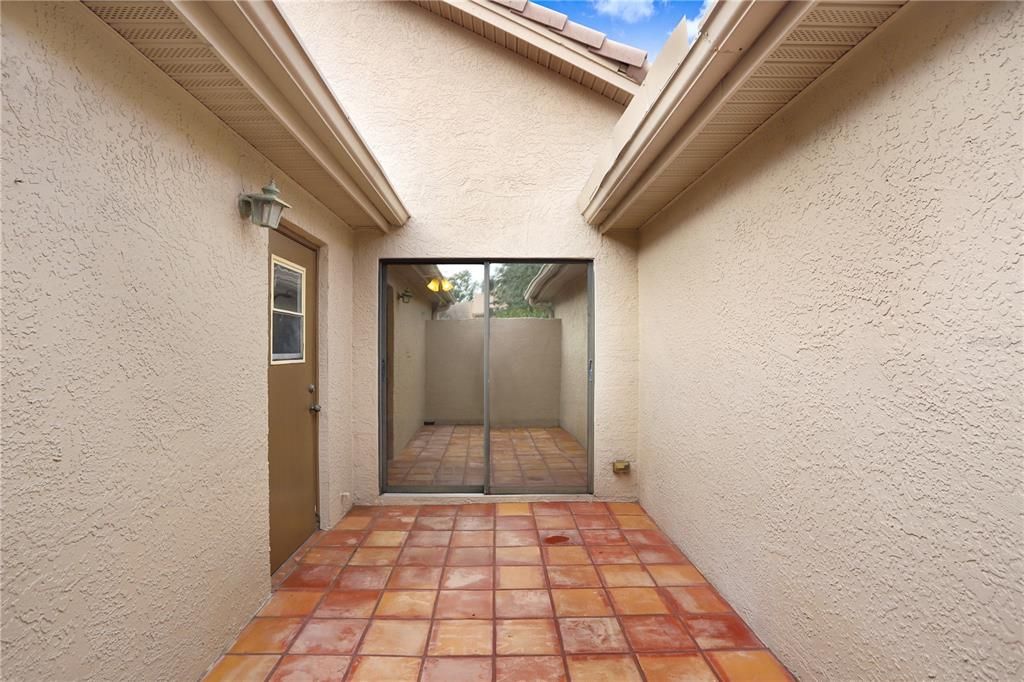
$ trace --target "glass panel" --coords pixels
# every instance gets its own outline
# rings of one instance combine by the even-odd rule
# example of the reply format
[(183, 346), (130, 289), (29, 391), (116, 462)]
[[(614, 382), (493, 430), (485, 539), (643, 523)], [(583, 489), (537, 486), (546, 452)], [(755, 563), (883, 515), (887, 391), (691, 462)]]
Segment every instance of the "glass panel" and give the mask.
[(491, 491), (495, 492), (543, 491), (558, 492), (586, 492), (588, 482), (587, 430), (588, 424), (588, 352), (589, 324), (588, 267), (584, 264), (532, 263), (499, 263), (491, 265), (490, 370), (489, 374)]
[(279, 310), (302, 313), (302, 272), (288, 267), (280, 263), (274, 262), (273, 309)]
[(384, 430), (385, 470), (388, 489), (430, 491), (456, 488), (482, 490), (484, 482), (483, 392), (484, 306), (482, 295), (483, 265), (390, 264), (385, 267), (384, 280), (385, 349)]
[(272, 360), (276, 361), (287, 360), (303, 360), (303, 346), (304, 316), (280, 312), (274, 312), (272, 316)]

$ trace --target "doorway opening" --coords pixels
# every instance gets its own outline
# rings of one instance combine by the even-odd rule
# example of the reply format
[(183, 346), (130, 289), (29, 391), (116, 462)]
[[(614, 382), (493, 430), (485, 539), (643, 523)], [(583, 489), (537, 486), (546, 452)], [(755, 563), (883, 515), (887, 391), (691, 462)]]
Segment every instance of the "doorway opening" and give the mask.
[(499, 494), (592, 492), (593, 412), (593, 268), (591, 260), (383, 260), (380, 271), (380, 474), (382, 492), (448, 493), (475, 492)]

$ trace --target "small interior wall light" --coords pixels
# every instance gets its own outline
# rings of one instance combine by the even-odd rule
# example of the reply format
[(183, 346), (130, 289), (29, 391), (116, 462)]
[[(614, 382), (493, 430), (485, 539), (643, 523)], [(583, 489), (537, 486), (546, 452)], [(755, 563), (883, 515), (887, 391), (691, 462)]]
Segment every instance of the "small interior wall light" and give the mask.
[(413, 297), (412, 292), (408, 289), (404, 289), (403, 291), (397, 294), (397, 298), (403, 303), (409, 303)]
[(248, 193), (240, 195), (238, 201), (239, 211), (242, 217), (250, 217), (252, 224), (271, 229), (278, 229), (284, 209), (292, 207), (278, 197), (280, 193), (275, 183), (272, 179), (268, 185), (263, 187), (261, 193)]
[(450, 292), (454, 287), (451, 281), (445, 278), (440, 278), (434, 277), (427, 284), (427, 288), (431, 291), (436, 293), (441, 291)]

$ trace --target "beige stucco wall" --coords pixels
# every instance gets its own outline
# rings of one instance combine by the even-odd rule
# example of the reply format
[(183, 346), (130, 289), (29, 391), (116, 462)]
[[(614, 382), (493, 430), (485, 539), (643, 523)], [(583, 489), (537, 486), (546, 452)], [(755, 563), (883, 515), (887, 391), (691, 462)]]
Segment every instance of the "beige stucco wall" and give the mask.
[(6, 3), (2, 4), (3, 51), (2, 248), (2, 583), (3, 678), (9, 680), (185, 680), (198, 678), (269, 593), (267, 445), (267, 233), (238, 217), (235, 198), (276, 176), (293, 222), (326, 243), (321, 255), (321, 457), (325, 523), (342, 514), (340, 493), (350, 489), (348, 406), (350, 402), (351, 245), (348, 229), (79, 4)]
[(399, 454), (423, 423), (426, 416), (427, 397), (426, 392), (428, 355), (426, 326), (433, 313), (433, 305), (426, 295), (412, 289), (400, 278), (395, 275), (393, 266), (388, 273), (389, 282), (397, 294), (407, 289), (413, 295), (408, 302), (395, 301), (393, 339), (394, 347), (393, 390), (393, 418), (395, 455)]
[(909, 6), (704, 179), (643, 233), (640, 260), (640, 414), (641, 502), (797, 675), (804, 680), (1020, 679), (1023, 563), (1021, 518), (1024, 352), (1022, 275), (1024, 207), (1021, 192), (1024, 5), (923, 3)]
[(353, 333), (355, 385), (368, 389), (353, 406), (355, 490), (360, 500), (373, 500), (378, 492), (376, 379), (378, 259), (388, 257), (479, 257), (594, 258), (596, 271), (596, 492), (602, 496), (634, 496), (634, 477), (613, 478), (609, 462), (616, 457), (632, 458), (636, 442), (636, 255), (632, 237), (606, 238), (585, 224), (574, 202), (621, 108), (614, 103), (411, 3), (381, 2), (284, 3), (285, 10), (308, 50), (393, 182), (413, 216), (406, 226), (387, 236), (370, 233), (358, 235), (355, 264)]
[[(555, 426), (559, 424), (560, 372), (562, 337), (560, 320), (524, 318), (492, 318), (490, 334), (490, 417), (492, 426)], [(484, 319), (467, 320), (433, 320), (426, 323), (427, 375), (426, 390), (427, 400), (426, 417), (440, 424), (483, 424)]]
[(586, 274), (584, 270), (580, 276), (566, 283), (553, 299), (554, 315), (561, 320), (562, 336), (560, 367), (560, 383), (559, 412), (560, 426), (574, 436), (578, 442), (586, 447), (587, 443), (588, 386), (587, 375), (588, 341), (588, 300)]

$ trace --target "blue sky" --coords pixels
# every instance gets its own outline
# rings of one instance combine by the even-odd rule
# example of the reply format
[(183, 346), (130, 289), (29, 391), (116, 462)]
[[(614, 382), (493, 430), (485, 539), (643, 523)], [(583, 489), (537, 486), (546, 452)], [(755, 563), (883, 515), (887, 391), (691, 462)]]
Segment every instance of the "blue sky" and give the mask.
[(704, 3), (700, 0), (533, 0), (537, 3), (568, 15), (570, 19), (603, 32), (612, 39), (647, 50), (652, 62), (668, 36), (680, 21), (687, 19), (690, 25), (691, 36), (695, 33)]

